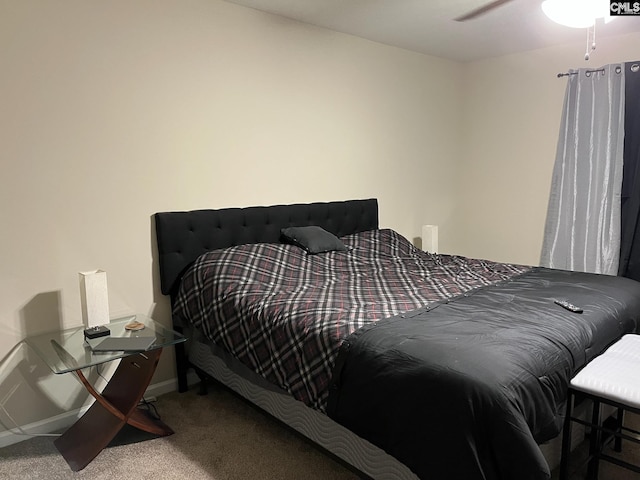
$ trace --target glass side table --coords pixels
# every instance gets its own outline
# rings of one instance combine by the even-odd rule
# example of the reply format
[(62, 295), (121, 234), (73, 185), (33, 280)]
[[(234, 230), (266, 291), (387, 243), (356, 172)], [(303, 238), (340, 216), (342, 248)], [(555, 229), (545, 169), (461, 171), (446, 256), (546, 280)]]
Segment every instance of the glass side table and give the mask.
[[(36, 352), (55, 374), (74, 372), (87, 390), (96, 400), (86, 412), (62, 435), (53, 442), (73, 471), (82, 470), (107, 446), (124, 425), (128, 424), (144, 431), (161, 436), (171, 435), (174, 431), (164, 423), (149, 416), (137, 407), (147, 388), (155, 371), (163, 348), (186, 341), (185, 337), (143, 315), (134, 315), (113, 320), (104, 326), (109, 327), (111, 337), (155, 337), (155, 342), (144, 351), (118, 351), (94, 352), (84, 339), (84, 326), (29, 337), (25, 340)], [(118, 359), (122, 359), (111, 378), (101, 393), (92, 386), (82, 373), (82, 369)], [(129, 332), (124, 326), (133, 321), (144, 323), (144, 329)]]

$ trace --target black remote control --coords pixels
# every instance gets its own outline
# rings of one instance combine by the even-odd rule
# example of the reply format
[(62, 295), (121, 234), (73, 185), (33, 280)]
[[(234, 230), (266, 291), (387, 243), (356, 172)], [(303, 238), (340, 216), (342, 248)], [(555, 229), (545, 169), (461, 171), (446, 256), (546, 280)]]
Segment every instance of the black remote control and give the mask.
[(572, 312), (577, 313), (582, 313), (583, 309), (577, 306), (576, 306), (565, 300), (554, 300), (554, 303), (561, 306), (566, 309)]

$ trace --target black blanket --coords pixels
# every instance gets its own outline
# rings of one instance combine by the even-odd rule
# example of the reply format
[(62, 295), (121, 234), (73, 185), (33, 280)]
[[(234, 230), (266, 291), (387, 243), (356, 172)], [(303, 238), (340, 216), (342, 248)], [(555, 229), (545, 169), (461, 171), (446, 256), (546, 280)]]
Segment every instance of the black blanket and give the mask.
[[(534, 480), (550, 478), (550, 471), (538, 445), (556, 436), (561, 429), (568, 382), (575, 372), (625, 333), (635, 331), (640, 314), (640, 283), (624, 278), (538, 268), (502, 284), (480, 288), (468, 294), (364, 327), (347, 338), (338, 356), (327, 412), (334, 419), (402, 461), (422, 479), (466, 479)], [(573, 313), (554, 303), (554, 299), (565, 299), (583, 308), (584, 313)]]

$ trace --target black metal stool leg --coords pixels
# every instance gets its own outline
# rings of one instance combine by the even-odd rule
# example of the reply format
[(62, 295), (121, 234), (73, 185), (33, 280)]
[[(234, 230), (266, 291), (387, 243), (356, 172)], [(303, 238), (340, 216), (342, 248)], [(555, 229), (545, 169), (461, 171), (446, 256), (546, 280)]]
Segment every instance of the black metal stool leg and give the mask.
[(601, 428), (600, 430), (601, 417), (600, 413), (601, 407), (599, 400), (594, 399), (593, 401), (592, 422), (591, 420), (592, 425), (591, 429), (589, 454), (590, 458), (588, 466), (587, 475), (587, 480), (598, 480), (599, 460), (599, 456), (601, 448)]
[(571, 437), (572, 423), (571, 419), (574, 395), (570, 389), (568, 395), (566, 409), (566, 415), (564, 420), (562, 444), (560, 471), (559, 480), (568, 480), (569, 459), (571, 447)]
[[(616, 433), (621, 434), (623, 426), (624, 420), (624, 409), (620, 407), (618, 409), (617, 416), (616, 429)], [(614, 449), (617, 453), (622, 451), (622, 438), (620, 435), (616, 435), (614, 445)]]

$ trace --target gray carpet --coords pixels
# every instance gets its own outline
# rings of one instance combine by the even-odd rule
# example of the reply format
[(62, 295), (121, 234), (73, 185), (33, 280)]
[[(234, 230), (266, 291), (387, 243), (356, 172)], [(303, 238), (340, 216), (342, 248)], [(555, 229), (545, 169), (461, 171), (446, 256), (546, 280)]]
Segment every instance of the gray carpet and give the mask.
[[(175, 430), (174, 436), (155, 438), (128, 427), (84, 470), (74, 473), (58, 453), (51, 437), (36, 437), (0, 450), (0, 479), (46, 479), (50, 480), (83, 478), (92, 479), (200, 479), (233, 480), (257, 479), (352, 480), (360, 477), (356, 473), (312, 445), (275, 420), (252, 407), (227, 390), (212, 384), (208, 396), (197, 396), (195, 389), (183, 394), (173, 393), (161, 396), (155, 404), (162, 419)], [(638, 480), (640, 476), (603, 463), (600, 476), (601, 480)], [(639, 448), (628, 443), (624, 455), (634, 455)]]

